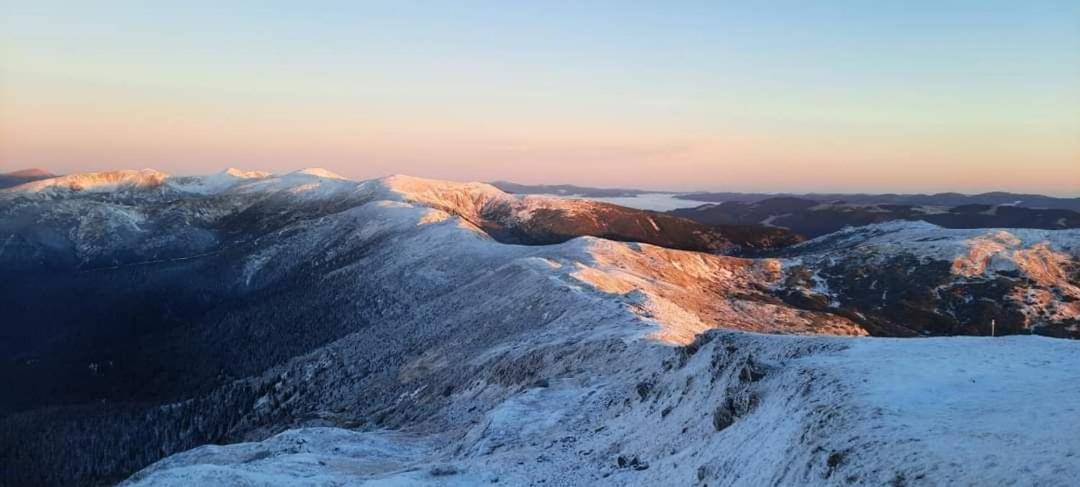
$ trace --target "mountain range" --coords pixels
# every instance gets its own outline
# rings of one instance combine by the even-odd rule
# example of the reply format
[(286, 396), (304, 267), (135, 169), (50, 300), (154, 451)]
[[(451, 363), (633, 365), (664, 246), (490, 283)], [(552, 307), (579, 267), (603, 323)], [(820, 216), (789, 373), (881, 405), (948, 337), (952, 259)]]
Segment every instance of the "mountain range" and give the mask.
[(1057, 229), (1080, 228), (1080, 212), (1066, 209), (1048, 209), (1006, 205), (968, 204), (957, 206), (918, 206), (894, 204), (875, 204), (821, 203), (813, 200), (789, 197), (785, 198), (772, 198), (755, 202), (729, 202), (672, 210), (670, 214), (709, 224), (762, 224), (777, 228), (787, 229), (800, 235), (812, 238), (838, 231), (846, 227), (856, 227), (893, 221), (922, 221), (948, 228), (1024, 228)]
[(794, 198), (825, 203), (841, 202), (858, 205), (890, 205), (955, 207), (968, 205), (1013, 206), (1040, 209), (1063, 209), (1080, 211), (1080, 198), (1055, 197), (1036, 194), (1028, 194), (998, 191), (975, 194), (965, 194), (952, 192), (928, 194), (900, 194), (888, 193), (882, 194), (860, 193), (780, 193), (776, 194), (762, 193), (703, 192), (680, 193), (677, 198), (696, 201), (753, 203), (772, 198)]
[(496, 181), (496, 186), (505, 191), (518, 194), (539, 194), (573, 198), (596, 199), (645, 208), (665, 209), (670, 214), (710, 225), (762, 225), (790, 230), (802, 237), (814, 238), (846, 228), (893, 221), (924, 221), (948, 228), (1029, 228), (1052, 229), (1080, 228), (1080, 198), (1060, 198), (1041, 195), (997, 192), (968, 195), (957, 193), (919, 194), (780, 194), (724, 192), (672, 193), (627, 189), (592, 188), (567, 185), (525, 185)]
[(771, 199), (783, 200), (788, 199), (812, 201), (818, 203), (844, 203), (854, 205), (893, 205), (939, 207), (953, 207), (969, 205), (1010, 206), (1040, 209), (1063, 209), (1080, 211), (1080, 197), (1071, 198), (1000, 191), (971, 194), (950, 192), (927, 194), (869, 193), (772, 193), (644, 190), (624, 188), (602, 188), (562, 184), (556, 185), (538, 185), (522, 184), (505, 181), (496, 181), (491, 184), (506, 192), (516, 194), (539, 194), (569, 196), (583, 198), (632, 197), (653, 194), (670, 194), (675, 198), (689, 201), (689, 207), (698, 202), (725, 203), (756, 203)]
[(0, 190), (0, 288), (6, 320), (0, 334), (0, 377), (8, 389), (0, 402), (0, 484), (11, 485), (363, 484), (464, 485), (487, 483), (735, 485), (973, 483), (989, 478), (1062, 485), (1080, 475), (1072, 456), (1080, 449), (1076, 424), (1066, 419), (1080, 395), (1071, 382), (1080, 358), (1080, 339), (1080, 229), (950, 228), (901, 218), (836, 229), (805, 241), (797, 232), (747, 219), (719, 225), (665, 213), (576, 199), (509, 194), (492, 185), (396, 176), (357, 182), (316, 168), (281, 174), (231, 169), (212, 175), (180, 177), (149, 169), (34, 178)]

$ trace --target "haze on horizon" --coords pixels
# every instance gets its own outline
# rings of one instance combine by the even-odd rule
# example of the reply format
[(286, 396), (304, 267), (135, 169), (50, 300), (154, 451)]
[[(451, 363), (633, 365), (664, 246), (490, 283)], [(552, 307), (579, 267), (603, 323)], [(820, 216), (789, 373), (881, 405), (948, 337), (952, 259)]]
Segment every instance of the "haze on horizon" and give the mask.
[(8, 0), (0, 14), (0, 172), (38, 166), (59, 172), (151, 167), (177, 174), (209, 173), (231, 166), (277, 172), (317, 165), (359, 180), (394, 173), (450, 179), (689, 190), (832, 192), (976, 192), (999, 190), (1078, 196), (1080, 185), (1080, 2), (821, 2), (816, 6), (786, 1), (754, 6), (715, 2), (422, 2), (237, 2), (69, 2)]

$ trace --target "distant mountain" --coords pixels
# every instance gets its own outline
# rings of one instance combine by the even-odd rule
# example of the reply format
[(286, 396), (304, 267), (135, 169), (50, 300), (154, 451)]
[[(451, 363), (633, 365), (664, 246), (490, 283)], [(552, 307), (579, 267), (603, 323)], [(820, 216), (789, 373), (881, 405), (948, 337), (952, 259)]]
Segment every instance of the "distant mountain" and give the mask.
[(1051, 336), (1080, 338), (1080, 230), (996, 229), (947, 229), (924, 222), (896, 221), (846, 229), (782, 250), (779, 256), (785, 261), (785, 283), (776, 287), (785, 301), (802, 309), (829, 311), (849, 317), (875, 335), (898, 336), (923, 335), (989, 335), (994, 322), (997, 334), (1037, 333)]
[(11, 187), (19, 185), (37, 180), (51, 178), (57, 176), (44, 169), (33, 168), (0, 174), (0, 189)]
[(952, 207), (879, 204), (822, 203), (814, 200), (792, 197), (776, 197), (753, 202), (727, 202), (673, 210), (670, 214), (708, 224), (718, 225), (729, 224), (763, 224), (791, 230), (798, 234), (812, 238), (834, 232), (849, 226), (855, 227), (898, 220), (911, 221), (923, 221), (947, 228), (1028, 228), (1057, 229), (1080, 228), (1080, 212), (1063, 209), (1037, 209), (1017, 206), (972, 204)]
[(408, 189), (420, 202), (450, 211), (477, 225), (498, 240), (509, 243), (536, 244), (560, 243), (579, 236), (592, 236), (615, 240), (647, 243), (675, 249), (727, 254), (735, 254), (781, 248), (803, 240), (789, 231), (756, 224), (749, 225), (735, 224), (708, 225), (662, 213), (636, 209), (596, 201), (532, 196), (510, 196), (492, 185), (471, 184), (467, 186), (467, 204), (460, 203), (460, 188), (418, 178), (392, 177), (387, 180), (390, 184)]
[(663, 193), (660, 191), (653, 191), (633, 189), (605, 188), (588, 187), (564, 184), (556, 185), (531, 185), (521, 184), (505, 181), (497, 181), (490, 183), (504, 192), (514, 194), (541, 194), (565, 196), (573, 196), (591, 198), (630, 197), (646, 194)]
[(678, 193), (675, 198), (698, 201), (754, 203), (777, 198), (794, 198), (824, 203), (842, 203), (860, 205), (942, 206), (949, 207), (968, 205), (1019, 206), (1028, 208), (1065, 209), (1080, 211), (1080, 198), (1063, 198), (1034, 194), (1024, 194), (1004, 192), (992, 192), (968, 195), (957, 193), (917, 194), (855, 194), (833, 193), (780, 193), (776, 194), (760, 193), (717, 192)]
[(815, 193), (764, 193), (742, 192), (681, 192), (646, 190), (627, 188), (598, 188), (565, 184), (555, 185), (529, 185), (497, 180), (491, 184), (506, 192), (516, 194), (542, 194), (588, 198), (603, 198), (632, 197), (651, 194), (664, 194), (680, 200), (723, 203), (727, 202), (746, 203), (756, 203), (768, 200), (807, 200), (819, 203), (833, 203), (861, 205), (943, 206), (952, 207), (969, 205), (1014, 206), (1038, 209), (1064, 209), (1080, 211), (1080, 197), (1066, 198), (1034, 194), (1002, 192), (991, 192), (976, 194), (966, 194), (951, 192), (931, 194)]
[[(132, 237), (152, 239), (159, 247), (165, 243), (141, 222), (147, 217), (131, 205), (183, 203), (175, 206), (210, 205), (220, 199), (247, 206), (246, 212), (267, 211), (294, 212), (306, 205), (328, 208), (346, 208), (373, 196), (369, 187), (381, 185), (407, 192), (420, 202), (459, 216), (501, 242), (534, 245), (559, 243), (585, 235), (615, 240), (649, 243), (670, 248), (727, 254), (767, 251), (796, 243), (803, 240), (789, 230), (758, 225), (727, 224), (709, 225), (666, 214), (593, 201), (510, 195), (491, 185), (479, 183), (459, 185), (405, 176), (392, 176), (375, 182), (355, 183), (320, 169), (308, 169), (282, 175), (230, 169), (210, 176), (174, 177), (156, 170), (127, 170), (80, 174), (44, 179), (1, 190), (0, 198), (55, 201), (55, 206), (23, 204), (12, 207), (16, 213), (9, 221), (32, 226), (44, 217), (34, 213), (46, 208), (58, 213), (47, 217), (55, 224), (66, 221), (69, 226), (96, 215), (118, 230), (132, 229)], [(190, 222), (180, 228), (186, 231), (206, 230), (190, 223), (207, 219), (205, 213), (189, 214), (185, 211), (171, 210), (175, 217)], [(55, 263), (68, 261), (68, 255), (53, 256), (45, 260)], [(265, 200), (278, 202), (275, 206), (251, 205)], [(75, 199), (85, 202), (73, 208)], [(0, 221), (0, 233), (6, 228)]]

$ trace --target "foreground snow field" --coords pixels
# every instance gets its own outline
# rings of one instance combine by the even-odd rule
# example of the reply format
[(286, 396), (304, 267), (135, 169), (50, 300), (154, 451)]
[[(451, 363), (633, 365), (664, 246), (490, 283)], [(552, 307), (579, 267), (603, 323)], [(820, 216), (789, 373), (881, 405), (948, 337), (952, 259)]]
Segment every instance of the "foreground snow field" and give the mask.
[(798, 337), (712, 332), (701, 340), (697, 352), (640, 341), (610, 354), (614, 376), (598, 376), (583, 370), (526, 390), (497, 406), (463, 435), (411, 435), (381, 431), (361, 433), (332, 428), (307, 428), (288, 431), (261, 442), (202, 447), (164, 460), (135, 475), (126, 485), (473, 485), (479, 483), (566, 485), (807, 485), (1075, 485), (1080, 476), (1080, 389), (1074, 377), (1080, 363), (1080, 343), (1039, 337), (898, 339)]

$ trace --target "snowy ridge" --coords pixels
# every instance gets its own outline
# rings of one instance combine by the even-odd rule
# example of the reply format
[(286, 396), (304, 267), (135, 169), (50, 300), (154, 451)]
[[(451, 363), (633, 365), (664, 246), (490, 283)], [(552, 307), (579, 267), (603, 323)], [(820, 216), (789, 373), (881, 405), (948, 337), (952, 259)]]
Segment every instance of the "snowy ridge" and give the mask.
[(483, 183), (461, 183), (399, 175), (394, 175), (365, 182), (364, 186), (377, 197), (419, 204), (454, 214), (475, 222), (483, 219), (485, 210), (493, 205), (514, 203), (517, 198), (502, 191), (489, 184)]
[[(377, 431), (358, 433), (326, 428), (292, 430), (262, 442), (200, 448), (157, 462), (123, 485), (156, 486), (251, 482), (260, 485), (473, 485), (483, 482), (522, 486), (541, 478), (554, 485), (835, 485), (984, 485), (988, 484), (1069, 485), (1080, 475), (1080, 465), (1072, 458), (1080, 452), (1080, 430), (1070, 418), (1080, 393), (1072, 384), (1073, 373), (1080, 364), (1080, 343), (1033, 337), (850, 340), (713, 333), (688, 353), (631, 345), (621, 351), (587, 354), (582, 350), (564, 355), (582, 373), (569, 373), (545, 386), (534, 386), (496, 405), (463, 434), (405, 435)], [(461, 395), (462, 408), (476, 403), (466, 398), (484, 394), (472, 388)]]
[[(303, 238), (288, 247), (274, 246), (252, 258), (244, 272), (245, 286), (258, 281), (261, 270), (268, 261), (290, 266), (309, 259), (330, 259), (346, 249), (333, 248), (343, 238), (351, 242), (363, 242), (385, 235), (411, 234), (422, 230), (423, 243), (396, 247), (384, 259), (391, 261), (415, 258), (419, 262), (439, 256), (478, 255), (493, 263), (509, 258), (535, 269), (536, 274), (558, 282), (562, 288), (591, 290), (639, 317), (638, 329), (629, 331), (668, 344), (686, 344), (706, 330), (718, 327), (751, 331), (779, 333), (861, 335), (866, 331), (844, 319), (767, 303), (761, 292), (762, 284), (780, 279), (778, 260), (759, 261), (672, 250), (645, 244), (624, 243), (583, 236), (558, 245), (534, 246), (509, 246), (496, 242), (461, 217), (420, 205), (377, 199), (319, 222), (303, 224)], [(423, 186), (424, 190), (407, 193), (408, 198), (424, 197), (438, 206), (462, 203)], [(299, 229), (289, 227), (280, 232), (290, 234)]]
[(112, 192), (126, 187), (143, 188), (153, 188), (161, 186), (170, 177), (166, 173), (152, 169), (122, 170), (73, 174), (34, 181), (3, 190), (7, 193), (46, 193), (69, 192)]
[(629, 298), (635, 313), (647, 320), (658, 324), (658, 330), (648, 336), (665, 343), (685, 345), (707, 330), (718, 328), (766, 333), (798, 334), (865, 335), (867, 331), (843, 317), (809, 312), (773, 303), (759, 290), (782, 279), (780, 261), (772, 259), (754, 260), (672, 250), (645, 244), (627, 244), (585, 237), (589, 261), (574, 263), (573, 277), (601, 291)]
[(272, 176), (272, 174), (264, 171), (246, 171), (234, 168), (229, 168), (218, 173), (205, 176), (179, 177), (172, 177), (167, 181), (170, 186), (180, 191), (207, 195), (221, 193), (237, 185), (250, 180), (261, 180)]
[(293, 195), (305, 199), (317, 199), (332, 198), (356, 192), (358, 188), (358, 183), (344, 178), (324, 169), (316, 168), (309, 168), (280, 175), (276, 175), (242, 183), (229, 188), (226, 194), (268, 194), (272, 193)]
[[(515, 195), (509, 194), (488, 183), (467, 182), (465, 183), (400, 175), (394, 175), (367, 182), (371, 187), (380, 188), (375, 192), (383, 197), (419, 204), (446, 211), (466, 218), (472, 221), (477, 221), (487, 218), (486, 213), (501, 207), (508, 210), (508, 222), (527, 223), (537, 210), (557, 210), (567, 215), (587, 214), (592, 209), (603, 203), (586, 200), (544, 195)], [(653, 228), (659, 229), (653, 221)]]
[(393, 176), (363, 183), (361, 192), (367, 192), (373, 199), (391, 199), (422, 205), (456, 215), (507, 243), (532, 244), (548, 244), (561, 242), (574, 236), (591, 235), (622, 241), (644, 242), (667, 247), (721, 254), (729, 254), (743, 250), (779, 247), (800, 240), (798, 236), (785, 231), (744, 228), (729, 229), (704, 225), (681, 218), (594, 201), (531, 195), (510, 195), (487, 183), (459, 183), (402, 176)]
[(174, 176), (152, 169), (80, 173), (40, 180), (1, 190), (5, 194), (14, 195), (55, 197), (74, 196), (83, 193), (107, 193), (121, 191), (164, 190), (193, 195), (214, 195), (232, 192), (268, 192), (287, 191), (299, 194), (311, 192), (310, 196), (331, 194), (343, 188), (354, 188), (356, 183), (323, 168), (308, 168), (281, 175), (276, 175), (263, 171), (249, 171), (233, 168), (229, 168), (215, 174), (198, 176)]
[(287, 206), (291, 198), (300, 203), (330, 204), (341, 209), (366, 201), (387, 200), (421, 205), (453, 215), (507, 243), (538, 244), (556, 243), (580, 235), (594, 235), (626, 241), (641, 241), (669, 247), (717, 253), (727, 253), (785, 245), (798, 240), (797, 236), (773, 231), (722, 230), (674, 217), (592, 201), (536, 196), (510, 195), (489, 184), (452, 182), (397, 175), (360, 182), (351, 181), (324, 169), (310, 168), (279, 175), (231, 169), (207, 176), (172, 177), (155, 171), (152, 179), (138, 173), (120, 178), (116, 184), (91, 186), (90, 182), (101, 179), (96, 173), (67, 176), (66, 191), (38, 189), (56, 187), (60, 178), (8, 189), (0, 193), (10, 198), (83, 201), (94, 200), (130, 204), (184, 202), (200, 197), (224, 201), (237, 206), (251, 205), (268, 198)]

